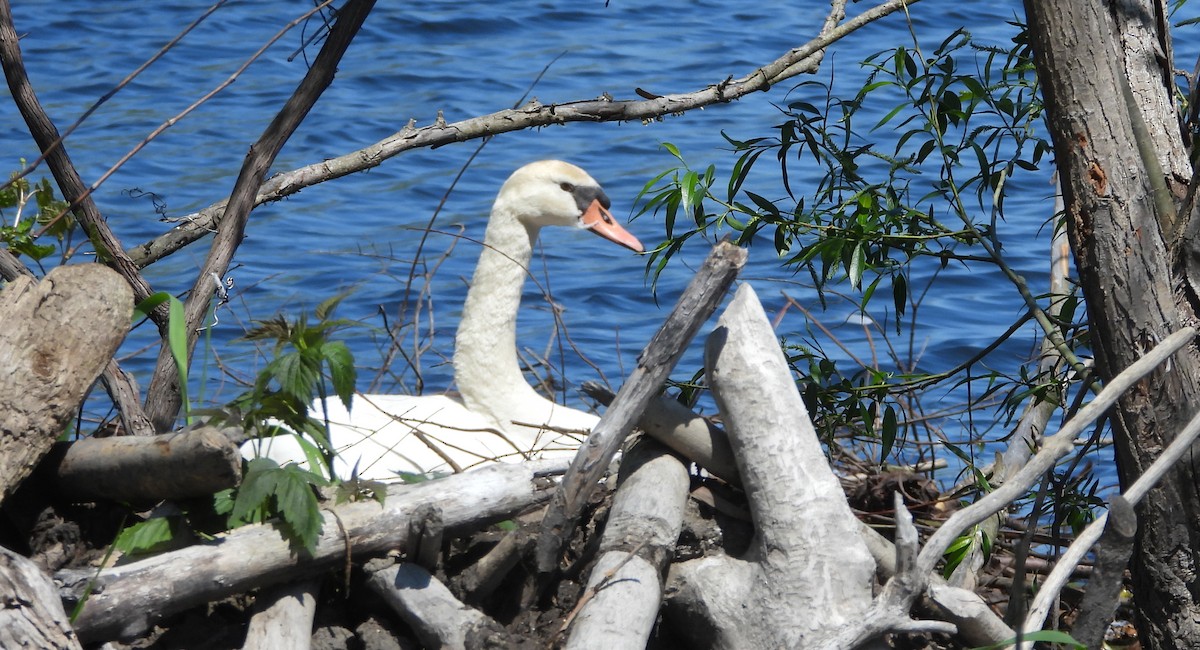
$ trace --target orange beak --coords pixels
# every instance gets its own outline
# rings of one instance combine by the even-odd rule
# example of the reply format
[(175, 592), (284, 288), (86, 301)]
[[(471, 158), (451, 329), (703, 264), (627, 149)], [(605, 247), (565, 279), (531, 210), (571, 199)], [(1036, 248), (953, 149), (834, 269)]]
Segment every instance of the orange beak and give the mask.
[(638, 253), (644, 252), (644, 248), (638, 239), (628, 232), (616, 221), (608, 210), (598, 200), (594, 200), (584, 213), (582, 219), (584, 226), (592, 232)]

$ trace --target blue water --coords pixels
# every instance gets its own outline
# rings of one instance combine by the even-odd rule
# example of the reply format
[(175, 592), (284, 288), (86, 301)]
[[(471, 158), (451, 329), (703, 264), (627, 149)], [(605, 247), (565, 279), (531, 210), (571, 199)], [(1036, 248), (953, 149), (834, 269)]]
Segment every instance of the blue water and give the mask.
[[(769, 0), (754, 3), (682, 2), (653, 4), (611, 2), (379, 3), (339, 68), (338, 77), (275, 164), (281, 172), (365, 147), (401, 129), (410, 118), (427, 125), (441, 112), (449, 122), (495, 111), (516, 103), (543, 69), (549, 67), (531, 94), (546, 103), (598, 97), (633, 98), (635, 86), (660, 94), (695, 90), (766, 63), (814, 35), (828, 3)], [(363, 368), (358, 388), (406, 392), (418, 387), (417, 373), (398, 361), (381, 372), (382, 327), (412, 317), (398, 312), (421, 233), (457, 172), (479, 145), (474, 142), (403, 154), (368, 172), (330, 182), (255, 210), (235, 263), (233, 299), (198, 349), (209, 369), (192, 374), (199, 400), (218, 403), (232, 398), (263, 361), (250, 344), (234, 341), (253, 319), (304, 312), (335, 292), (353, 289), (338, 314), (368, 325), (345, 334)], [(487, 145), (450, 196), (423, 250), (429, 277), (432, 313), (420, 316), (421, 374), (426, 391), (448, 386), (453, 333), (479, 245), (454, 233), (480, 240), (492, 197), (507, 173), (527, 161), (555, 157), (577, 162), (603, 183), (620, 217), (635, 214), (634, 198), (645, 182), (675, 162), (659, 143), (671, 141), (700, 169), (712, 161), (724, 173), (734, 164), (720, 132), (739, 138), (771, 135), (790, 83), (773, 91), (653, 123), (578, 124), (503, 135)], [(130, 247), (168, 230), (142, 192), (153, 192), (175, 218), (226, 198), (245, 153), (305, 72), (303, 57), (287, 60), (299, 46), (302, 31), (294, 29), (225, 91), (150, 144), (94, 195), (114, 231)], [(591, 364), (567, 349), (560, 357), (549, 309), (530, 285), (521, 319), (521, 344), (563, 366), (571, 384), (602, 377), (617, 386), (686, 284), (710, 245), (696, 238), (658, 280), (657, 301), (650, 296), (642, 259), (578, 233), (547, 231), (543, 237), (548, 283), (571, 338)], [(67, 124), (207, 7), (205, 2), (162, 2), (139, 5), (91, 0), (24, 1), (13, 7), (26, 63), (43, 104), (61, 127)], [(89, 183), (156, 127), (227, 77), (274, 32), (304, 9), (303, 2), (231, 2), (89, 119), (66, 143), (82, 175)], [(924, 369), (946, 369), (995, 339), (1022, 310), (1021, 302), (996, 270), (949, 266), (925, 300), (912, 344)], [(1048, 172), (1019, 176), (1002, 226), (1010, 262), (1038, 293), (1046, 284), (1048, 230), (1040, 228), (1052, 212)], [(784, 309), (785, 294), (805, 305), (861, 356), (871, 357), (867, 339), (848, 304), (836, 301), (822, 314), (812, 291), (779, 267), (768, 240), (753, 247), (744, 277), (753, 282), (770, 315)], [(923, 47), (934, 48), (956, 25), (970, 24), (978, 41), (1005, 47), (1014, 29), (1005, 22), (1022, 13), (1019, 2), (969, 3), (929, 0), (911, 9)], [(857, 62), (880, 49), (911, 42), (903, 15), (892, 15), (831, 48), (818, 78), (851, 89), (865, 77)], [(155, 290), (186, 291), (207, 251), (206, 239), (146, 270)], [(37, 154), (10, 102), (0, 104), (0, 168), (11, 170)], [(149, 330), (137, 330), (123, 348), (123, 363), (145, 386), (154, 360)], [(1036, 333), (1027, 328), (989, 358), (988, 366), (1010, 371), (1033, 354)], [(643, 216), (630, 229), (650, 247), (664, 237), (661, 221)], [(963, 401), (964, 392), (941, 389), (922, 399), (928, 411)], [(780, 322), (779, 333), (804, 334), (808, 324), (793, 308)], [(674, 374), (684, 380), (700, 365), (699, 339)], [(881, 105), (859, 121), (867, 126), (891, 107)], [(916, 292), (931, 279), (920, 271), (910, 279)], [(963, 434), (960, 423), (943, 421), (951, 438)], [(567, 389), (566, 400), (579, 404), (575, 391)], [(818, 332), (823, 347), (837, 349)]]

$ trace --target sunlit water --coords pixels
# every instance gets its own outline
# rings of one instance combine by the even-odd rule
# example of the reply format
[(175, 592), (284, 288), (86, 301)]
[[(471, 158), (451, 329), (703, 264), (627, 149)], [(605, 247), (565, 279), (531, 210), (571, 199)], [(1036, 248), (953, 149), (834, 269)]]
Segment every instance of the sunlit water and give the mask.
[[(511, 106), (528, 93), (545, 103), (610, 96), (632, 99), (635, 86), (659, 94), (694, 90), (763, 65), (816, 34), (827, 3), (767, 1), (754, 3), (484, 3), (418, 2), (378, 4), (340, 67), (336, 79), (274, 166), (286, 170), (360, 149), (400, 129), (410, 118), (427, 125), (441, 112), (450, 122)], [(344, 334), (364, 368), (358, 388), (409, 391), (417, 386), (415, 372), (396, 359), (376, 384), (385, 325), (412, 317), (399, 312), (422, 230), (479, 142), (401, 155), (376, 168), (255, 209), (233, 271), (233, 298), (198, 349), (209, 370), (193, 372), (194, 391), (205, 401), (226, 401), (241, 389), (229, 377), (248, 378), (262, 363), (248, 343), (234, 342), (251, 320), (302, 312), (338, 291), (353, 290), (337, 313), (369, 325)], [(734, 163), (720, 132), (738, 138), (765, 136), (783, 119), (775, 105), (804, 96), (785, 85), (770, 92), (649, 124), (578, 124), (503, 135), (483, 148), (438, 215), (416, 274), (433, 270), (432, 260), (454, 247), (430, 279), (433, 314), (423, 313), (420, 333), (433, 335), (419, 362), (426, 391), (448, 387), (453, 333), (492, 198), (508, 172), (528, 161), (554, 157), (577, 162), (603, 183), (620, 217), (635, 213), (634, 199), (646, 181), (675, 162), (659, 143), (672, 141), (697, 168), (713, 163), (726, 174)], [(286, 36), (228, 89), (165, 133), (113, 176), (94, 196), (125, 244), (138, 244), (166, 231), (146, 193), (153, 193), (171, 218), (185, 215), (226, 197), (246, 151), (305, 72), (304, 57), (287, 60), (315, 24)], [(697, 237), (663, 273), (652, 298), (641, 259), (577, 232), (544, 232), (544, 282), (560, 307), (569, 336), (590, 364), (554, 339), (551, 312), (531, 283), (521, 319), (520, 343), (564, 369), (570, 384), (602, 377), (617, 386), (710, 248)], [(43, 103), (60, 126), (67, 124), (204, 10), (204, 2), (129, 3), (57, 0), (16, 2), (14, 10), (27, 66)], [(75, 163), (89, 183), (155, 128), (226, 78), (274, 32), (304, 9), (302, 2), (231, 2), (89, 119), (67, 142)], [(922, 370), (950, 368), (993, 340), (1023, 311), (1020, 300), (998, 272), (979, 264), (968, 270), (951, 264), (921, 304), (921, 325), (894, 340), (919, 355)], [(1045, 286), (1052, 190), (1046, 173), (1020, 175), (1001, 226), (1009, 262), (1039, 293)], [(770, 316), (782, 312), (789, 297), (804, 305), (864, 359), (872, 354), (857, 315), (843, 302), (822, 313), (812, 291), (779, 266), (768, 239), (752, 247), (743, 279), (753, 282)], [(969, 3), (928, 0), (911, 11), (923, 48), (933, 48), (957, 25), (968, 24), (979, 42), (1007, 47), (1019, 2)], [(865, 77), (857, 62), (878, 50), (912, 42), (903, 15), (893, 15), (832, 48), (817, 78), (851, 90)], [(187, 290), (208, 249), (205, 240), (147, 270), (153, 288), (179, 293)], [(6, 170), (37, 156), (10, 101), (0, 104), (0, 146)], [(1028, 327), (988, 358), (987, 367), (1010, 371), (1033, 353), (1036, 333)], [(154, 360), (147, 327), (126, 343), (124, 364), (145, 386)], [(663, 239), (662, 221), (644, 216), (629, 228), (650, 246)], [(966, 392), (940, 389), (922, 398), (928, 411), (963, 402)], [(673, 376), (686, 380), (700, 365), (699, 338)], [(806, 332), (804, 317), (791, 308), (779, 323), (780, 334)], [(859, 120), (864, 130), (891, 108), (880, 104)], [(913, 291), (923, 290), (930, 276), (920, 271), (912, 278)], [(962, 435), (962, 423), (941, 421), (950, 436)], [(815, 341), (845, 359), (824, 335)], [(881, 143), (895, 136), (885, 132), (866, 134)], [(780, 196), (765, 180), (755, 190)], [(891, 299), (876, 300), (883, 318)], [(571, 385), (564, 397), (580, 404)]]

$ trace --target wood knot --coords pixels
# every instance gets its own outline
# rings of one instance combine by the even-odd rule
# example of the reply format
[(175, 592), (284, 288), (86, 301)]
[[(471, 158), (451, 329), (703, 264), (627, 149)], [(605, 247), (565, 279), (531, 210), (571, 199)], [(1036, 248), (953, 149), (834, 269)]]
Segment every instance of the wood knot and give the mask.
[(1107, 181), (1105, 173), (1098, 163), (1093, 161), (1089, 166), (1088, 171), (1088, 175), (1097, 194), (1102, 195), (1106, 195), (1107, 185)]
[(39, 378), (54, 378), (56, 374), (57, 360), (57, 355), (46, 349), (39, 348), (33, 352), (31, 372)]

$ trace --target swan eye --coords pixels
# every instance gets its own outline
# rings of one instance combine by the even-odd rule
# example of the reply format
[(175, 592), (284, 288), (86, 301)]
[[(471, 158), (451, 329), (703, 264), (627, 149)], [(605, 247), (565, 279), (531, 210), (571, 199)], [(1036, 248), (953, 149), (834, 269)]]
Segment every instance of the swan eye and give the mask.
[(573, 193), (576, 188), (572, 183), (565, 182), (560, 183), (560, 188), (564, 191), (569, 193)]

